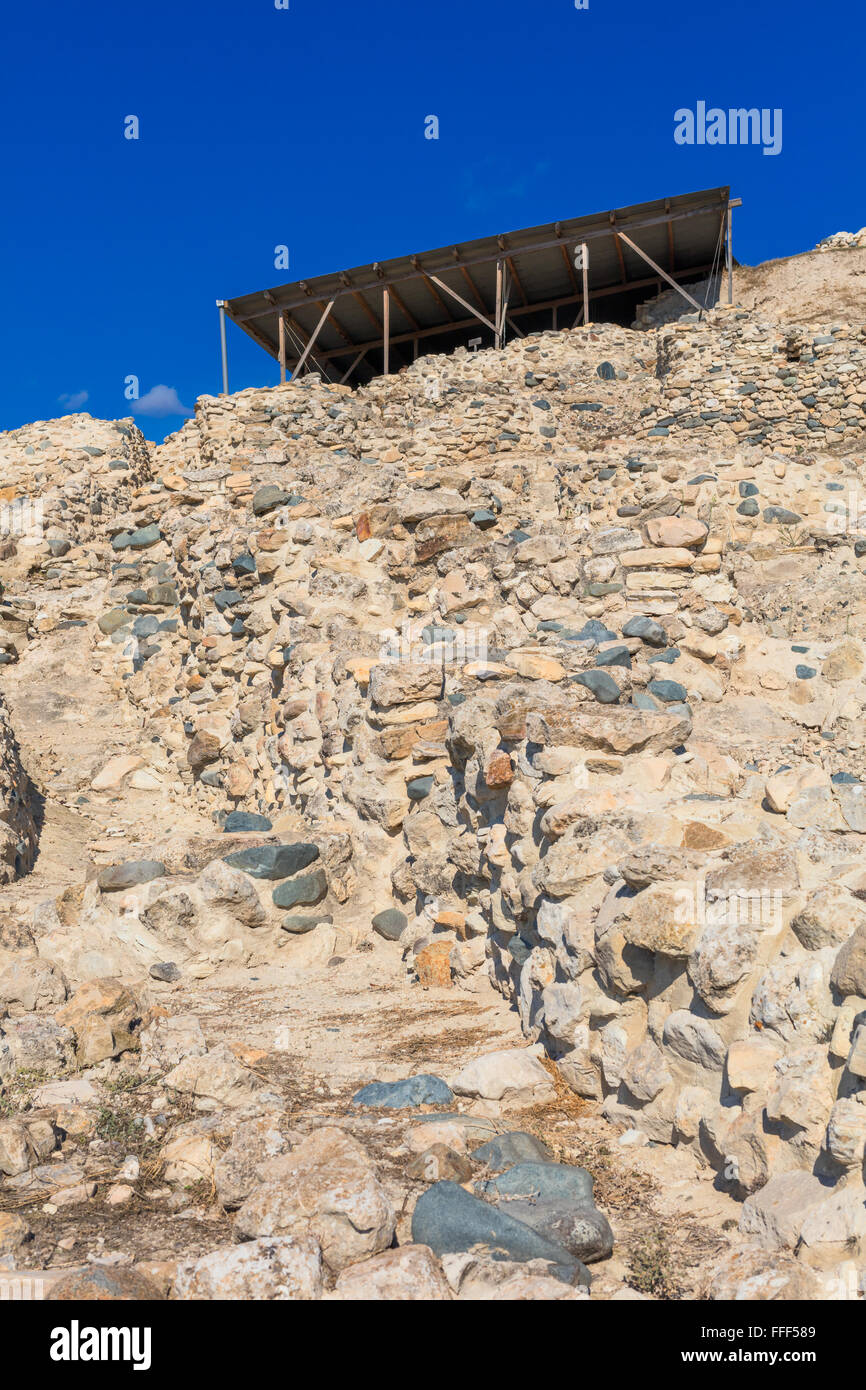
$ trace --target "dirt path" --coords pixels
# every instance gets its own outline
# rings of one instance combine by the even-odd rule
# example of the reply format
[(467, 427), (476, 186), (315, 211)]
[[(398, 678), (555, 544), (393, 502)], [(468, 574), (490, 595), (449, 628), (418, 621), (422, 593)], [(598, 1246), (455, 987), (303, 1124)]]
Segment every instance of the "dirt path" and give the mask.
[[(526, 1045), (516, 1013), (483, 979), (477, 990), (423, 990), (403, 961), (398, 946), (376, 939), (345, 957), (304, 971), (281, 961), (250, 969), (226, 969), (207, 980), (150, 985), (153, 1002), (171, 1014), (196, 1014), (210, 1045), (226, 1043), (284, 1097), (289, 1123), (302, 1134), (329, 1121), (348, 1128), (374, 1153), (400, 1216), (397, 1237), (411, 1240), (411, 1209), (423, 1185), (408, 1179), (406, 1137), (418, 1113), (363, 1111), (351, 1104), (352, 1093), (370, 1080), (393, 1080), (426, 1071), (451, 1079), (467, 1061), (496, 1049)], [(89, 783), (111, 756), (139, 750), (143, 735), (134, 709), (118, 699), (95, 669), (87, 627), (72, 625), (35, 639), (3, 679), (23, 762), (43, 801), (40, 847), (33, 873), (14, 887), (23, 906), (82, 882), (88, 861), (106, 863), (142, 855), (159, 830), (174, 826), (179, 834), (212, 832), (213, 824), (173, 803), (167, 792), (94, 792)], [(530, 1111), (503, 1112), (496, 1104), (458, 1101), (457, 1109), (495, 1120), (500, 1129), (529, 1129), (545, 1142), (558, 1160), (584, 1164), (595, 1176), (597, 1200), (610, 1218), (616, 1238), (614, 1256), (594, 1269), (594, 1297), (608, 1298), (638, 1289), (655, 1297), (694, 1297), (703, 1294), (708, 1259), (715, 1261), (730, 1241), (740, 1210), (687, 1151), (623, 1143), (595, 1106), (569, 1093), (557, 1080), (557, 1101)], [(140, 1261), (186, 1258), (232, 1240), (231, 1222), (209, 1192), (191, 1190), (181, 1198), (160, 1187), (159, 1170), (147, 1156), (132, 1204), (116, 1212), (100, 1197), (85, 1206), (45, 1213), (39, 1201), (26, 1206), (34, 1230), (33, 1267), (58, 1269), (117, 1252)], [(131, 1121), (169, 1106), (156, 1080), (125, 1090), (123, 1061), (114, 1065), (100, 1120), (106, 1152), (129, 1143)]]
[[(406, 1176), (411, 1153), (406, 1140), (420, 1113), (362, 1110), (352, 1104), (353, 1092), (371, 1080), (392, 1080), (428, 1071), (450, 1080), (468, 1060), (496, 1049), (526, 1045), (516, 1014), (491, 987), (472, 994), (459, 990), (425, 990), (413, 981), (396, 945), (377, 941), (373, 947), (318, 969), (301, 971), (278, 965), (226, 972), (205, 983), (183, 982), (158, 989), (159, 1002), (171, 1013), (195, 1012), (209, 1044), (226, 1043), (285, 1100), (289, 1124), (301, 1135), (328, 1123), (349, 1129), (374, 1157), (400, 1217), (397, 1234), (401, 1244), (411, 1240), (411, 1210), (424, 1185)], [(455, 1110), (492, 1119), (500, 1130), (526, 1129), (541, 1138), (557, 1160), (586, 1166), (596, 1179), (596, 1198), (611, 1222), (616, 1242), (613, 1257), (593, 1268), (593, 1298), (643, 1295), (671, 1299), (706, 1297), (708, 1270), (729, 1246), (738, 1242), (739, 1205), (714, 1185), (713, 1174), (684, 1149), (619, 1142), (618, 1131), (602, 1118), (599, 1105), (581, 1100), (566, 1088), (550, 1065), (558, 1095), (553, 1102), (527, 1110), (458, 1099)], [(184, 1220), (172, 1231), (151, 1203), (126, 1214), (121, 1244), (142, 1259), (168, 1259), (231, 1237), (231, 1228), (209, 1194), (199, 1193), (182, 1212)], [(137, 1094), (136, 1104), (146, 1101), (147, 1090)], [(101, 1235), (109, 1241), (112, 1224)]]

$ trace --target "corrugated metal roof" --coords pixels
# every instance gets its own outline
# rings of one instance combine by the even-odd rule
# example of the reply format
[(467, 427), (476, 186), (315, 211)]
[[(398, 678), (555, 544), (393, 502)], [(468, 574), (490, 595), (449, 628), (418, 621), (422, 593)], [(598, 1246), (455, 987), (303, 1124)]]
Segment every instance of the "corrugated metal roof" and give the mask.
[(477, 336), (488, 347), (495, 335), (430, 277), (436, 277), (491, 322), (495, 315), (497, 262), (502, 262), (508, 288), (509, 335), (551, 325), (551, 308), (562, 306), (561, 327), (582, 317), (582, 273), (574, 269), (574, 250), (581, 242), (588, 246), (588, 282), (592, 317), (604, 318), (603, 308), (591, 301), (611, 299), (655, 286), (660, 276), (614, 233), (623, 232), (674, 279), (695, 278), (709, 269), (718, 248), (729, 197), (729, 187), (720, 187), (470, 241), (258, 291), (226, 301), (226, 314), (274, 358), (279, 358), (279, 316), (285, 315), (287, 365), (291, 369), (317, 327), (330, 300), (336, 300), (307, 363), (337, 379), (348, 373), (360, 351), (366, 354), (347, 379), (363, 381), (383, 368), (383, 291), (390, 290), (390, 370), (397, 370), (419, 352), (446, 351)]

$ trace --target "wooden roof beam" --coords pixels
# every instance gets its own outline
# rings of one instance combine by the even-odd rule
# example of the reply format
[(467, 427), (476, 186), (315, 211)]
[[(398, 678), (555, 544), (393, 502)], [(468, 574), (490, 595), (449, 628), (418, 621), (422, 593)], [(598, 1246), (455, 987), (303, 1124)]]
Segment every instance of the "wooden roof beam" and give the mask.
[(344, 384), (348, 378), (355, 370), (366, 355), (369, 349), (364, 348), (356, 356), (348, 369), (340, 379), (340, 385)]
[(333, 307), (335, 300), (331, 299), (321, 316), (314, 331), (305, 348), (293, 372), (293, 380), (298, 375), (305, 364)]
[(389, 292), (394, 301), (401, 312), (407, 320), (416, 330), (420, 331), (420, 326), (415, 318), (409, 310), (399, 293), (394, 286), (390, 286)]
[(445, 314), (447, 319), (454, 323), (453, 315), (448, 305), (431, 282), (426, 272), (422, 268), (418, 257), (414, 256), (409, 259), (413, 267), (423, 278), (426, 286), (438, 304)]
[(515, 267), (512, 256), (505, 256), (505, 263), (521, 298), (524, 307), (529, 302)]
[[(624, 258), (618, 237), (615, 234), (615, 246), (620, 267), (621, 282), (626, 285), (628, 278)], [(616, 214), (612, 211), (609, 216), (611, 226), (615, 232), (616, 218)]]
[[(357, 290), (351, 290), (352, 296), (367, 315), (381, 336), (383, 332), (383, 326), (378, 317), (368, 304), (362, 294)], [(352, 345), (357, 347), (357, 344)]]
[[(513, 329), (525, 336), (514, 319), (558, 306), (564, 306), (577, 303), (582, 304), (582, 293), (574, 294), (522, 307), (509, 308), (507, 320)], [(658, 286), (658, 273), (640, 280), (631, 280), (625, 288), (619, 283), (593, 290), (589, 296), (593, 299), (619, 295), (635, 290)], [(473, 328), (479, 317), (473, 313), (473, 317), (444, 324), (438, 324), (421, 330), (420, 335), (422, 339), (460, 330)], [(697, 277), (708, 272), (712, 268), (708, 263), (677, 272), (682, 277)], [(413, 331), (390, 337), (391, 346), (411, 342), (418, 334)], [(346, 357), (351, 350), (347, 348), (337, 348), (321, 354), (327, 359)], [(383, 347), (381, 337), (359, 346), (369, 350)]]
[(568, 247), (561, 244), (560, 248), (563, 259), (566, 266), (573, 290), (577, 293), (579, 288), (574, 269), (569, 252)]
[(461, 265), (460, 270), (470, 290), (476, 301), (478, 306), (485, 315), (489, 311), (480, 293), (467, 268)]
[(313, 354), (312, 349), (317, 335), (326, 315), (321, 318), (312, 339), (290, 314), (284, 314), (286, 326), (295, 335), (302, 345), (302, 353), (292, 370), (292, 380), (294, 380), (300, 368), (308, 358), (316, 365), (324, 376), (329, 380), (327, 369), (324, 363), (327, 359), (328, 353)]
[[(339, 322), (332, 312), (330, 318), (330, 322), (340, 337), (351, 346), (355, 346), (354, 341)], [(326, 303), (322, 300), (315, 300), (316, 307), (321, 311), (324, 311)]]

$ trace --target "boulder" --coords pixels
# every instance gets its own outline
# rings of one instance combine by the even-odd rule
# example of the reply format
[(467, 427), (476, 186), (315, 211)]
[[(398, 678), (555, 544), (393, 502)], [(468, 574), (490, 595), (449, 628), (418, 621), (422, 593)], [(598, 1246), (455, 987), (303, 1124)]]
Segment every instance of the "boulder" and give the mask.
[(522, 1262), (537, 1260), (548, 1261), (554, 1276), (567, 1283), (590, 1285), (589, 1271), (566, 1250), (522, 1222), (511, 1217), (503, 1210), (480, 1200), (452, 1182), (441, 1182), (435, 1184), (418, 1198), (412, 1217), (412, 1238), (414, 1242), (426, 1245), (438, 1256), (456, 1252), (470, 1252), (494, 1259)]
[(185, 1301), (311, 1301), (321, 1297), (323, 1287), (321, 1250), (317, 1242), (309, 1237), (300, 1236), (295, 1238), (264, 1238), (250, 1241), (240, 1246), (220, 1248), (179, 1267), (174, 1286), (175, 1297)]
[(452, 1081), (452, 1088), (457, 1094), (521, 1105), (535, 1105), (554, 1099), (556, 1093), (549, 1074), (535, 1053), (527, 1049), (513, 1048), (487, 1054), (465, 1065)]
[(335, 1272), (388, 1248), (393, 1238), (396, 1220), (391, 1202), (362, 1146), (340, 1130), (330, 1127), (315, 1131), (288, 1155), (280, 1181), (266, 1182), (251, 1193), (239, 1210), (234, 1224), (240, 1239), (253, 1239), (265, 1236), (312, 1236), (320, 1243), (325, 1262)]
[(227, 1047), (220, 1045), (201, 1055), (188, 1055), (164, 1077), (164, 1084), (169, 1090), (192, 1097), (201, 1108), (241, 1107), (258, 1102), (265, 1104), (278, 1099), (267, 1090), (266, 1083), (251, 1069), (243, 1065)]
[(352, 1104), (374, 1108), (389, 1108), (406, 1109), (424, 1105), (447, 1105), (453, 1102), (454, 1096), (447, 1084), (438, 1077), (427, 1074), (419, 1074), (405, 1080), (390, 1082), (373, 1082), (366, 1085), (352, 1096)]
[(256, 879), (281, 880), (291, 877), (307, 867), (319, 858), (319, 849), (315, 844), (304, 842), (280, 844), (265, 844), (243, 849), (226, 856), (224, 863)]
[(448, 1301), (452, 1298), (451, 1289), (433, 1252), (426, 1245), (410, 1244), (383, 1253), (343, 1270), (337, 1278), (335, 1293), (337, 1299), (345, 1301)]

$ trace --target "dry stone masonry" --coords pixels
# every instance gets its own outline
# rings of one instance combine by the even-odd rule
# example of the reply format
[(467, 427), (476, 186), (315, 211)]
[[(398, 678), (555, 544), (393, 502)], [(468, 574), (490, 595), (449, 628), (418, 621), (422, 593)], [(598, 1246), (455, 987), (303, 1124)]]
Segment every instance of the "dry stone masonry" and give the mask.
[[(168, 1201), (201, 1180), (214, 1188), (230, 1234), (168, 1271), (138, 1264), (127, 1277), (179, 1298), (587, 1298), (593, 1267), (611, 1258), (615, 1237), (585, 1168), (562, 1161), (503, 1115), (569, 1094), (633, 1147), (669, 1146), (740, 1206), (739, 1246), (717, 1273), (714, 1297), (750, 1296), (776, 1277), (796, 1296), (825, 1297), (866, 1271), (866, 638), (866, 328), (861, 320), (804, 328), (734, 309), (631, 329), (602, 324), (514, 340), (503, 350), (427, 358), (356, 391), (309, 376), (294, 384), (198, 400), (195, 417), (161, 446), (148, 445), (134, 425), (73, 416), (27, 426), (0, 439), (4, 504), (40, 503), (42, 531), (8, 528), (0, 552), (0, 657), (13, 711), (0, 707), (0, 1087), (35, 1074), (43, 1091), (22, 1108), (0, 1108), (0, 1258), (20, 1258), (29, 1236), (3, 1195), (33, 1193), (53, 1207), (102, 1200), (87, 1149), (71, 1143), (116, 1068), (135, 1068), (155, 1093), (150, 1121)], [(194, 989), (279, 962), (302, 974), (378, 950), (392, 953), (419, 991), (507, 1003), (518, 1016), (524, 1046), (482, 1049), (443, 1077), (409, 1065), (401, 1078), (368, 1077), (343, 1118), (300, 1128), (284, 1093), (251, 1053), (204, 1035)], [(75, 642), (126, 732), (89, 764), (52, 782), (52, 799), (68, 818), (97, 807), (143, 807), (134, 856), (113, 853), (110, 826), (66, 882), (39, 880), (39, 814), (14, 735), (28, 672)], [(367, 1110), (403, 1116), (398, 1138), (416, 1186), (410, 1207), (370, 1148)], [(141, 1170), (129, 1156), (113, 1175), (109, 1201), (132, 1202)]]

